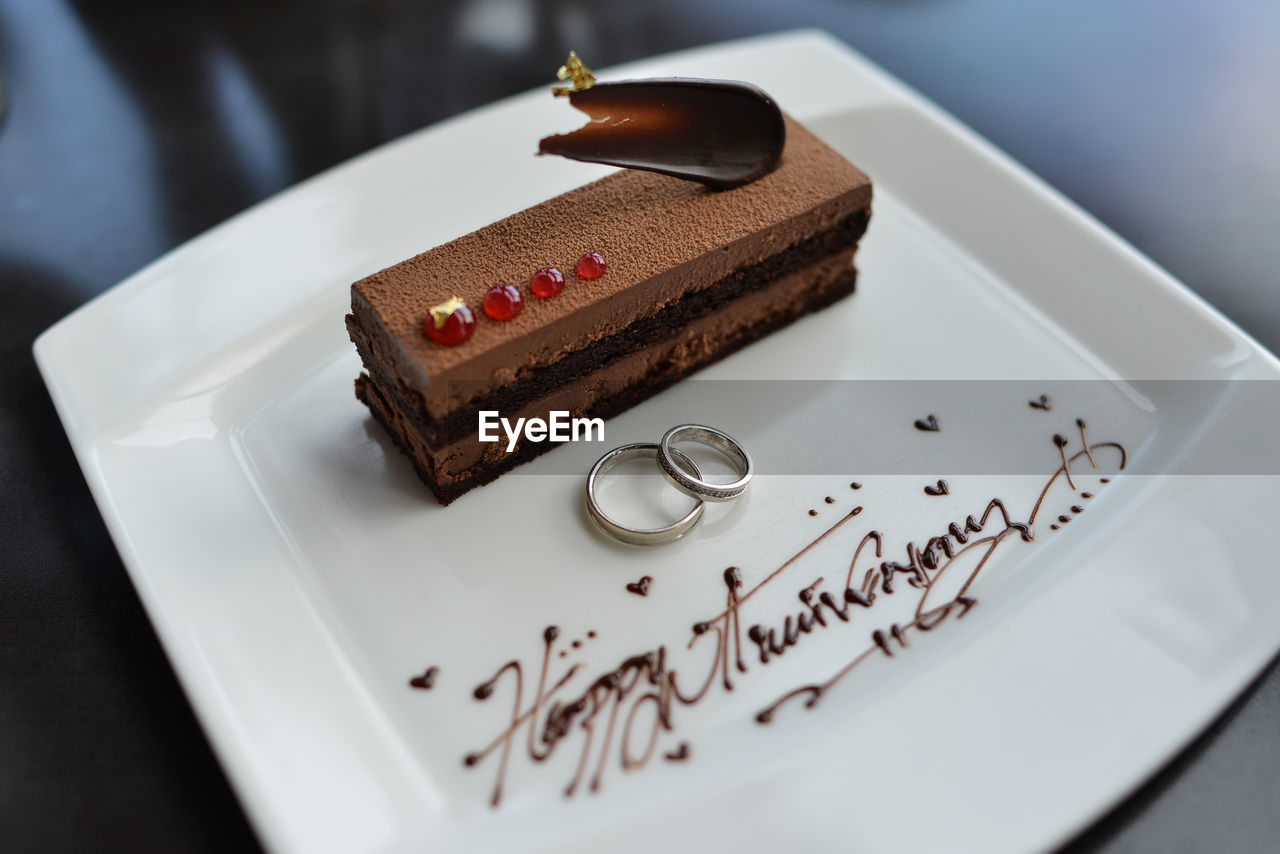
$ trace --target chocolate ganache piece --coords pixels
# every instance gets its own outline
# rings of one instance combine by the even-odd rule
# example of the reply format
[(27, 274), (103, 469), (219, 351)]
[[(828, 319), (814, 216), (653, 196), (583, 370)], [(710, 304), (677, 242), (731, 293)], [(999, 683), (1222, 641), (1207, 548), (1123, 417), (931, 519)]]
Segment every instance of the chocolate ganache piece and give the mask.
[(592, 121), (574, 132), (542, 138), (538, 154), (553, 154), (576, 160), (650, 171), (698, 182), (718, 191), (753, 182), (777, 168), (785, 144), (786, 124), (778, 106), (762, 89), (743, 82), (684, 78), (600, 82), (567, 92), (571, 105), (589, 115)]

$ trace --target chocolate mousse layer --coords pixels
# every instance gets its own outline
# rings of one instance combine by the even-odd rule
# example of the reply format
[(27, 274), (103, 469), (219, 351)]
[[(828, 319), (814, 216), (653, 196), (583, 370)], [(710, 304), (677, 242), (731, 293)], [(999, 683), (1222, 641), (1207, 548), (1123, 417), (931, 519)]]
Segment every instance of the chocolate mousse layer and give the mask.
[[(852, 252), (867, 223), (872, 189), (867, 176), (797, 123), (787, 119), (786, 147), (776, 169), (750, 184), (722, 191), (652, 172), (621, 171), (499, 221), (355, 283), (347, 326), (368, 371), (357, 391), (413, 460), (442, 503), (555, 445), (542, 443), (510, 453), (475, 441), (479, 409), (496, 409), (504, 416), (546, 415), (549, 409), (570, 409), (575, 416), (606, 417), (645, 399), (682, 376), (853, 290)], [(470, 305), (477, 321), (473, 335), (456, 347), (428, 340), (421, 325), (432, 309), (455, 296)], [(480, 308), (485, 290), (505, 281), (524, 294), (524, 311), (508, 321), (492, 320)], [(543, 300), (531, 294), (528, 283), (534, 271), (551, 265), (566, 272), (564, 291)], [(598, 251), (608, 261), (605, 275), (588, 281), (573, 274), (578, 257)], [(704, 351), (695, 358), (669, 359), (695, 331)], [(574, 400), (574, 389), (597, 389)]]

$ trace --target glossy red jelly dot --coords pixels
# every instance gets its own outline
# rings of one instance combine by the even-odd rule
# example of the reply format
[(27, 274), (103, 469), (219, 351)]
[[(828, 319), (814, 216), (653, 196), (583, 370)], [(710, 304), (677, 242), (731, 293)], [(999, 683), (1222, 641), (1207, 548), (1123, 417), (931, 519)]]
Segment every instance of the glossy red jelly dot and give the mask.
[(606, 270), (606, 262), (603, 256), (597, 252), (590, 252), (583, 255), (577, 263), (576, 271), (578, 276), (585, 279), (595, 279), (603, 276)]
[(523, 298), (519, 290), (512, 284), (502, 283), (492, 287), (485, 293), (482, 304), (484, 312), (492, 319), (502, 321), (509, 320), (519, 315), (523, 308)]
[(458, 346), (470, 338), (476, 327), (475, 315), (467, 305), (459, 305), (452, 311), (441, 325), (437, 326), (434, 316), (429, 314), (423, 324), (424, 332), (429, 339), (437, 343), (447, 346)]
[(559, 294), (563, 290), (565, 283), (565, 275), (556, 267), (546, 267), (536, 271), (531, 280), (530, 287), (535, 296), (546, 298)]

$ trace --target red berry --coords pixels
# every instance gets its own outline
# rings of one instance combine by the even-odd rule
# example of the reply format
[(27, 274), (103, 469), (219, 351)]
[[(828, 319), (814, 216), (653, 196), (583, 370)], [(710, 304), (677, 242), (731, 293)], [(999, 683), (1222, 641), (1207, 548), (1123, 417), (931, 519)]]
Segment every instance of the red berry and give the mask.
[(502, 321), (509, 320), (519, 315), (523, 308), (523, 298), (519, 290), (512, 284), (502, 283), (492, 287), (484, 294), (482, 306), (485, 312), (492, 319)]
[(530, 286), (533, 293), (540, 298), (546, 298), (557, 295), (563, 290), (565, 283), (565, 275), (556, 267), (546, 267), (539, 270), (533, 275)]
[(469, 339), (476, 328), (476, 322), (473, 312), (459, 299), (455, 297), (431, 309), (423, 324), (424, 332), (429, 339), (437, 343), (448, 346), (457, 346)]
[(606, 270), (606, 262), (603, 256), (597, 252), (589, 252), (581, 257), (577, 264), (576, 271), (578, 276), (584, 279), (595, 279), (603, 276)]

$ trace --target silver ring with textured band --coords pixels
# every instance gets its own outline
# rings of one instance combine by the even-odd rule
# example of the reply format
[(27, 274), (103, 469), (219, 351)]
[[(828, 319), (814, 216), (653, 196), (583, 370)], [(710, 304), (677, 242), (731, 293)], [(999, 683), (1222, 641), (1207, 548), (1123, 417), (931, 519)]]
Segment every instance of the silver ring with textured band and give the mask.
[[(613, 538), (632, 545), (651, 546), (673, 542), (691, 531), (701, 520), (705, 507), (702, 499), (694, 496), (698, 504), (683, 517), (669, 525), (658, 528), (640, 529), (621, 524), (604, 513), (598, 503), (595, 490), (597, 479), (618, 464), (626, 460), (642, 457), (660, 457), (660, 446), (652, 443), (635, 443), (618, 447), (603, 455), (594, 465), (588, 475), (586, 486), (586, 501), (589, 516), (598, 527)], [(694, 462), (677, 449), (671, 452), (691, 471), (701, 475)]]
[[(745, 492), (753, 477), (753, 463), (747, 451), (729, 435), (715, 428), (696, 424), (686, 424), (674, 427), (667, 431), (659, 444), (658, 463), (664, 475), (673, 486), (690, 497), (706, 501), (721, 502), (733, 500)], [(672, 447), (675, 442), (690, 441), (704, 444), (721, 452), (731, 461), (739, 478), (731, 483), (719, 484), (705, 481), (696, 467), (682, 465), (689, 458)]]

